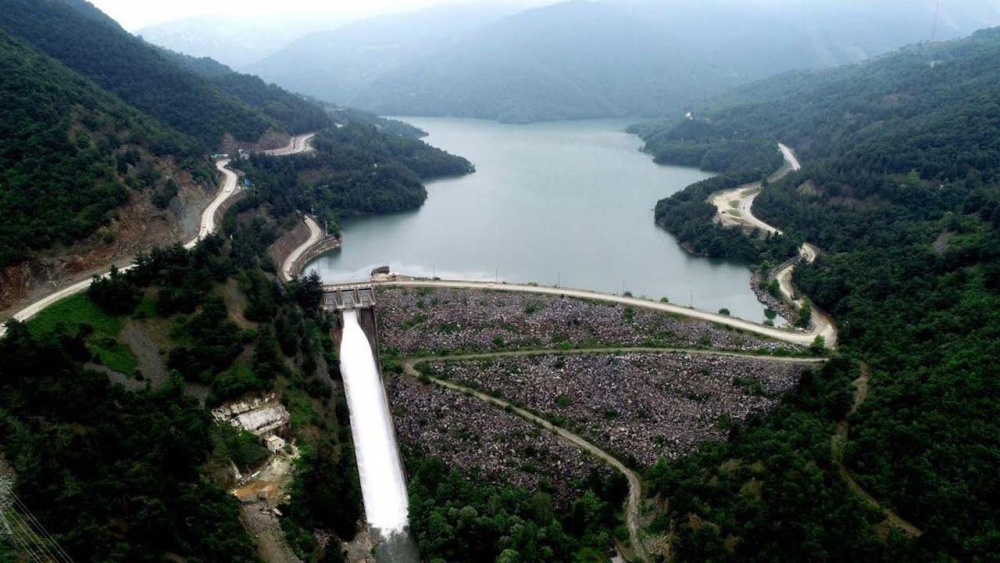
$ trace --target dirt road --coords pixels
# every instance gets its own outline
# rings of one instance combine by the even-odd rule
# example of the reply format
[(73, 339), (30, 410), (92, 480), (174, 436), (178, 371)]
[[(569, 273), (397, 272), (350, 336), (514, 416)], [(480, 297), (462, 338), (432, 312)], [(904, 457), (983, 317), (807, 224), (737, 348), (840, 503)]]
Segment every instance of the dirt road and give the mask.
[[(714, 194), (710, 201), (717, 209), (716, 220), (723, 225), (749, 228), (772, 234), (782, 234), (782, 231), (756, 217), (752, 211), (754, 201), (762, 189), (761, 183), (756, 183)], [(836, 348), (837, 338), (836, 327), (831, 317), (814, 308), (812, 315), (813, 329), (810, 333), (823, 336), (828, 348)], [(805, 301), (792, 286), (791, 279), (795, 265), (794, 262), (775, 274), (782, 294), (800, 309)], [(787, 164), (770, 178), (771, 182), (778, 181), (792, 171), (801, 170), (801, 164), (792, 149), (780, 142), (778, 146)], [(818, 254), (818, 248), (808, 243), (804, 243), (800, 250), (800, 255), (809, 263), (814, 262)]]
[[(198, 237), (185, 244), (185, 248), (193, 248), (203, 238), (214, 231), (216, 227), (214, 216), (219, 207), (229, 198), (238, 193), (237, 175), (227, 168), (229, 160), (221, 160), (216, 163), (217, 169), (224, 174), (223, 184), (217, 195), (202, 214), (201, 223)], [(92, 283), (92, 279), (86, 279), (48, 295), (28, 305), (13, 315), (14, 319), (25, 323), (46, 308), (59, 301), (87, 290)], [(4, 337), (7, 327), (0, 325), (0, 338)], [(122, 271), (130, 270), (132, 265), (121, 268)]]
[(272, 156), (286, 156), (308, 152), (313, 150), (310, 145), (311, 140), (315, 137), (315, 133), (296, 136), (291, 138), (288, 145), (282, 148), (263, 151), (263, 153)]
[[(503, 400), (469, 388), (436, 378), (429, 378), (434, 385), (463, 393), (482, 401), (504, 409), (551, 432), (567, 443), (588, 453), (610, 466), (626, 477), (629, 485), (629, 495), (626, 505), (626, 524), (628, 528), (632, 547), (640, 561), (650, 561), (639, 535), (641, 525), (640, 521), (643, 493), (641, 480), (639, 476), (614, 457), (583, 438), (532, 413)], [(415, 368), (416, 364), (431, 360), (425, 358), (409, 359), (404, 362), (404, 371), (408, 376), (420, 378), (421, 374)]]
[[(901, 531), (905, 535), (909, 537), (917, 537), (923, 534), (922, 530), (890, 509), (882, 505), (866, 491), (858, 483), (843, 462), (844, 448), (847, 443), (850, 425), (846, 418), (837, 425), (831, 444), (831, 455), (841, 477), (853, 493), (866, 504), (880, 510), (885, 517), (885, 522)], [(866, 364), (861, 365), (861, 374), (853, 383), (855, 388), (854, 399), (850, 414), (856, 412), (868, 396), (870, 377), (870, 372)]]
[[(188, 249), (195, 247), (198, 242), (216, 230), (215, 215), (219, 208), (232, 196), (239, 192), (238, 179), (237, 175), (228, 168), (229, 160), (221, 160), (216, 163), (217, 169), (222, 173), (224, 177), (222, 186), (213, 200), (202, 213), (198, 237), (184, 245)], [(12, 316), (16, 320), (24, 322), (32, 318), (46, 308), (59, 301), (87, 290), (92, 282), (92, 278), (79, 282), (48, 295), (24, 307)], [(306, 152), (313, 150), (309, 143), (316, 134), (313, 133), (292, 138), (287, 147), (265, 152), (276, 156), (284, 156)], [(0, 339), (6, 334), (6, 327), (0, 324)], [(126, 266), (121, 269), (126, 272), (132, 266)]]

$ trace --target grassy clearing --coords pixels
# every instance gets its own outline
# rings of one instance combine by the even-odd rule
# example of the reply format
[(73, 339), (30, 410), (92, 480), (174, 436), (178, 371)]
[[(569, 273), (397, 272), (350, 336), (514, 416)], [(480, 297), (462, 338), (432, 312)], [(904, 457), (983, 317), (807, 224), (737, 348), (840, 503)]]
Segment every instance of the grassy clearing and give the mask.
[(86, 338), (87, 346), (99, 363), (114, 371), (130, 376), (138, 369), (138, 360), (132, 350), (117, 340), (122, 328), (121, 320), (107, 314), (84, 294), (79, 294), (62, 300), (45, 309), (28, 322), (28, 329), (36, 338), (51, 333), (61, 326), (71, 333), (76, 333), (84, 325), (91, 327), (94, 331)]
[(107, 314), (84, 294), (79, 294), (60, 301), (46, 308), (28, 322), (28, 327), (32, 334), (37, 337), (50, 333), (61, 323), (71, 332), (75, 332), (83, 323), (94, 328), (94, 335), (114, 338), (120, 333), (122, 325), (120, 320)]

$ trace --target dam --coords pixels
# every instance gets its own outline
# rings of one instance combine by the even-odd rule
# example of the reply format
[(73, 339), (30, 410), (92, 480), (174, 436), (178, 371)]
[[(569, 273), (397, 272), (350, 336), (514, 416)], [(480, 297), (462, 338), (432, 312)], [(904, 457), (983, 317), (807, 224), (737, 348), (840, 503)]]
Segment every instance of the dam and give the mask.
[(409, 532), (407, 488), (377, 354), (377, 341), (374, 312), (374, 293), (370, 287), (339, 290), (324, 295), (324, 308), (342, 314), (342, 328), (339, 335), (341, 370), (350, 414), (352, 435), (354, 443), (367, 523), (373, 538), (378, 542), (375, 555), (378, 563), (417, 563), (419, 559), (417, 548)]

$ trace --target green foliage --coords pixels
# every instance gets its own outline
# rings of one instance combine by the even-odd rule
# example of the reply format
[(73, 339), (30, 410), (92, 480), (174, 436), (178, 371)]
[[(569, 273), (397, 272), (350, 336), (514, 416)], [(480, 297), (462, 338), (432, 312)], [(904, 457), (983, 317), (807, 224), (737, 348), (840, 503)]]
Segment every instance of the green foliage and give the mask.
[[(667, 532), (673, 521), (677, 561), (817, 561), (871, 560), (869, 555), (879, 541), (872, 525), (879, 520), (876, 514), (866, 509), (840, 481), (830, 458), (830, 439), (834, 425), (847, 411), (829, 408), (844, 393), (850, 394), (851, 363), (837, 358), (819, 372), (805, 372), (799, 390), (786, 397), (776, 413), (742, 427), (732, 427), (730, 442), (704, 444), (695, 455), (672, 462), (662, 461), (647, 472), (650, 493), (670, 497), (670, 517), (660, 517), (652, 526), (657, 532)], [(734, 539), (731, 550), (724, 545), (726, 537)]]
[(217, 90), (206, 80), (168, 60), (162, 53), (122, 29), (112, 20), (82, 0), (9, 0), (0, 14), (0, 27), (13, 35), (19, 36), (141, 111), (199, 140), (205, 152), (217, 147), (226, 133), (247, 141), (254, 141), (277, 123), (244, 103)]
[(109, 275), (105, 277), (95, 276), (87, 291), (88, 297), (110, 315), (119, 316), (131, 314), (142, 298), (141, 291), (124, 277), (116, 267), (112, 267)]
[[(307, 552), (315, 550), (315, 546), (308, 545), (311, 537), (302, 538), (299, 531), (321, 528), (331, 530), (343, 541), (351, 541), (358, 531), (357, 527), (362, 515), (361, 489), (353, 451), (348, 445), (336, 449), (328, 441), (321, 441), (314, 451), (307, 451), (297, 463), (296, 474), (289, 488), (290, 501), (281, 508), (286, 517), (282, 521), (282, 525), (290, 542), (301, 550)], [(336, 550), (336, 541), (331, 546)]]
[(207, 301), (200, 312), (182, 325), (181, 329), (186, 337), (187, 345), (174, 348), (170, 353), (168, 366), (182, 375), (186, 380), (204, 384), (211, 384), (217, 374), (228, 368), (243, 350), (242, 334), (238, 327), (230, 320), (224, 303), (219, 299), (214, 298)]
[(109, 383), (105, 375), (83, 370), (74, 358), (82, 342), (70, 336), (35, 337), (22, 325), (14, 323), (0, 345), (0, 397), (4, 397), (0, 415), (0, 450), (17, 473), (17, 493), (76, 561), (160, 561), (168, 551), (191, 560), (257, 562), (255, 547), (239, 520), (238, 501), (202, 477), (199, 468), (211, 453), (211, 417), (173, 383), (158, 391), (127, 392)]
[(223, 424), (216, 427), (222, 441), (227, 457), (243, 472), (249, 471), (257, 467), (268, 458), (269, 454), (266, 448), (262, 446), (258, 437), (248, 432), (238, 430), (227, 424)]
[[(817, 305), (837, 319), (841, 353), (864, 359), (871, 369), (871, 395), (851, 418), (851, 431), (844, 455), (849, 468), (866, 491), (925, 531), (918, 540), (873, 538), (873, 524), (882, 519), (861, 507), (831, 464), (829, 445), (834, 425), (851, 406), (850, 391), (843, 382), (857, 375), (836, 361), (818, 379), (809, 377), (775, 414), (688, 460), (659, 468), (653, 486), (668, 495), (676, 515), (679, 559), (990, 561), (998, 551), (1000, 471), (1000, 417), (994, 359), (1000, 351), (1000, 142), (996, 132), (1000, 111), (995, 94), (1000, 78), (1000, 29), (982, 31), (967, 40), (913, 47), (863, 65), (819, 73), (794, 73), (761, 83), (706, 105), (700, 113), (724, 129), (790, 143), (806, 160), (806, 168), (767, 188), (755, 202), (756, 215), (819, 246), (825, 251), (814, 264), (796, 267), (794, 283)], [(735, 480), (714, 470), (733, 458), (745, 469), (758, 462), (759, 497), (749, 504), (739, 493), (750, 481), (744, 469)], [(734, 550), (721, 552), (713, 531), (684, 524), (690, 511), (719, 526), (718, 538), (739, 537)], [(705, 192), (694, 186), (674, 198), (676, 207), (685, 201), (704, 201)], [(708, 215), (687, 223), (668, 226), (712, 228)], [(709, 254), (726, 256), (723, 250), (709, 247)]]
[(714, 177), (695, 184), (669, 198), (659, 201), (655, 209), (655, 219), (657, 224), (674, 234), (687, 249), (696, 254), (729, 259), (750, 263), (757, 262), (762, 255), (779, 263), (796, 254), (801, 239), (797, 236), (770, 235), (766, 238), (759, 237), (757, 232), (748, 237), (738, 229), (725, 228), (713, 222), (717, 208), (708, 201), (711, 195), (719, 191), (730, 190), (756, 180), (760, 175), (756, 172), (735, 172), (730, 174)]
[(161, 48), (156, 48), (164, 57), (177, 65), (205, 78), (211, 86), (256, 109), (284, 126), (288, 133), (295, 135), (317, 131), (329, 127), (332, 121), (323, 108), (277, 86), (265, 82), (256, 76), (238, 73), (228, 67), (209, 58), (195, 58)]
[(418, 140), (383, 133), (373, 125), (352, 122), (318, 135), (313, 142), (316, 151), (309, 155), (278, 158), (256, 155), (243, 165), (254, 184), (255, 200), (248, 200), (248, 206), (267, 202), (278, 217), (290, 216), (295, 210), (312, 210), (324, 220), (335, 226), (340, 217), (411, 210), (423, 204), (427, 195), (422, 179), (471, 173), (474, 169), (469, 162), (429, 146)]
[(54, 334), (69, 335), (80, 339), (85, 351), (78, 359), (90, 359), (114, 371), (127, 376), (133, 375), (138, 366), (138, 361), (131, 349), (116, 340), (122, 329), (122, 323), (116, 318), (111, 316), (84, 295), (76, 295), (58, 302), (47, 308), (29, 322), (27, 327), (35, 337), (43, 337)]
[[(92, 234), (107, 221), (112, 211), (130, 199), (126, 180), (133, 180), (134, 166), (156, 155), (172, 154), (194, 166), (194, 143), (149, 119), (50, 58), (4, 32), (0, 24), (0, 72), (5, 78), (0, 84), (0, 198), (0, 267), (28, 258), (33, 251), (59, 244), (67, 245)], [(17, 8), (5, 6), (0, 21)]]
[(802, 328), (808, 328), (812, 322), (812, 306), (808, 301), (804, 301), (799, 310), (798, 316), (795, 322), (795, 326)]
[(756, 171), (758, 178), (780, 168), (783, 164), (783, 158), (777, 147), (777, 141), (771, 138), (755, 138), (706, 119), (684, 119), (678, 122), (658, 125), (632, 126), (629, 131), (642, 137), (646, 144), (645, 150), (653, 154), (655, 159), (659, 163), (697, 167), (704, 170), (725, 173)]
[(548, 495), (530, 493), (509, 487), (475, 484), (448, 470), (439, 459), (428, 459), (409, 464), (413, 476), (409, 484), (410, 520), (423, 557), (432, 560), (438, 558), (449, 561), (492, 561), (506, 558), (518, 561), (572, 561), (575, 554), (604, 553), (610, 542), (609, 531), (616, 525), (615, 512), (623, 501), (627, 486), (619, 476), (606, 483), (595, 477), (588, 483), (589, 489), (567, 509), (556, 512)]

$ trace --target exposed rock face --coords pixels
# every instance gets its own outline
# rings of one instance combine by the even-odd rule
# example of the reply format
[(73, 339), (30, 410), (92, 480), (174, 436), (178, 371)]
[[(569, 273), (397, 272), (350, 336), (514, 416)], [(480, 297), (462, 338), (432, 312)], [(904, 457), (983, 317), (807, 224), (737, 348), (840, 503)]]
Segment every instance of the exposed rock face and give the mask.
[(289, 425), (290, 415), (288, 411), (277, 399), (276, 395), (270, 394), (262, 397), (256, 397), (228, 403), (212, 410), (213, 416), (218, 423), (228, 423), (237, 429), (249, 432), (259, 437), (267, 437), (283, 433)]
[(132, 192), (130, 201), (115, 212), (111, 220), (91, 236), (70, 247), (60, 247), (49, 249), (26, 261), (8, 266), (0, 271), (0, 319), (5, 319), (26, 303), (58, 289), (107, 271), (109, 264), (126, 265), (138, 254), (148, 251), (157, 246), (163, 246), (192, 239), (197, 234), (201, 213), (215, 187), (197, 185), (188, 173), (179, 171), (168, 158), (157, 163), (156, 169), (166, 178), (174, 178), (179, 184), (178, 195), (165, 210), (152, 204), (153, 188)]
[[(798, 315), (797, 311), (792, 304), (782, 298), (773, 296), (766, 288), (767, 283), (774, 279), (774, 272), (778, 270), (772, 270), (766, 277), (758, 270), (753, 273), (751, 279), (751, 288), (760, 302), (772, 310), (778, 313), (781, 317), (790, 322), (794, 322)], [(764, 287), (760, 287), (763, 282)]]

